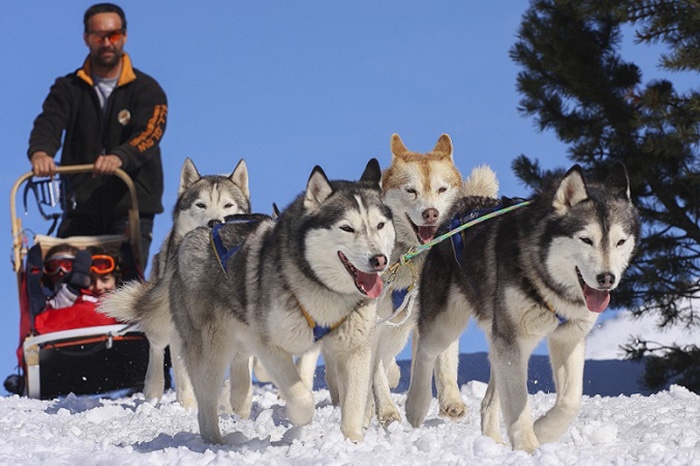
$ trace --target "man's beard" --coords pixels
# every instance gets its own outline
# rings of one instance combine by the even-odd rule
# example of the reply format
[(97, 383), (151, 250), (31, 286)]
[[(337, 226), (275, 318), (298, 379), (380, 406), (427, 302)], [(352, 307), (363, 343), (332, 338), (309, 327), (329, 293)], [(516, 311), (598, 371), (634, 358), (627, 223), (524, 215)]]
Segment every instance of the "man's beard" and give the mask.
[(119, 65), (122, 57), (122, 50), (112, 49), (113, 54), (109, 56), (105, 56), (101, 53), (102, 50), (95, 52), (92, 57), (93, 64), (98, 67), (105, 68), (112, 68)]

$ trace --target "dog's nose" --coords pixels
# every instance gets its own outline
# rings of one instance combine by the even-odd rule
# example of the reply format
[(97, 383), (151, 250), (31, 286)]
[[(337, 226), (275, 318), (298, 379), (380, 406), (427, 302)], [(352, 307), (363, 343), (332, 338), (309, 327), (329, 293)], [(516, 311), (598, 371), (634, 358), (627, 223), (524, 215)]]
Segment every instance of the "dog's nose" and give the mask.
[(614, 285), (616, 277), (611, 273), (608, 272), (597, 275), (596, 279), (598, 284), (602, 288), (610, 288)]
[(222, 223), (221, 220), (217, 219), (211, 219), (207, 224), (209, 228), (213, 228), (215, 226), (220, 223)]
[(422, 217), (425, 223), (431, 225), (436, 223), (438, 219), (439, 215), (439, 211), (437, 209), (433, 208), (429, 208), (422, 212)]
[(378, 271), (379, 271), (383, 270), (386, 266), (388, 262), (388, 261), (386, 256), (382, 254), (378, 254), (370, 258), (370, 263), (373, 268)]

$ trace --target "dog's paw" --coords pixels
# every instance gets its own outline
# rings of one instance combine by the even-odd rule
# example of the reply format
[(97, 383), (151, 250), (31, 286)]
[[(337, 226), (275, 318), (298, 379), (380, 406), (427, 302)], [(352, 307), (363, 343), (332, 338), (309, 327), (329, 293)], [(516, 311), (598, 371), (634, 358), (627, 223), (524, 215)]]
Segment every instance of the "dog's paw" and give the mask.
[(514, 441), (513, 450), (521, 450), (526, 452), (530, 454), (534, 454), (532, 453), (540, 447), (539, 442), (535, 439), (534, 441), (530, 440)]
[(287, 416), (292, 423), (297, 426), (305, 425), (311, 422), (315, 409), (315, 405), (312, 392), (306, 388), (303, 382), (293, 385), (285, 397), (286, 401)]
[(177, 400), (180, 404), (185, 410), (196, 410), (197, 408), (197, 404), (196, 400), (194, 396), (180, 396), (180, 393), (178, 393)]
[(378, 413), (377, 417), (380, 424), (383, 428), (389, 427), (392, 423), (397, 422), (401, 423), (401, 416), (397, 409), (390, 411), (386, 411), (380, 414)]
[(341, 429), (343, 434), (346, 439), (354, 443), (358, 443), (363, 442), (364, 438), (364, 434), (363, 434), (362, 430), (352, 429)]
[(466, 414), (467, 408), (466, 403), (459, 401), (460, 402), (454, 401), (440, 407), (440, 416), (448, 418), (452, 420), (456, 420), (462, 418)]

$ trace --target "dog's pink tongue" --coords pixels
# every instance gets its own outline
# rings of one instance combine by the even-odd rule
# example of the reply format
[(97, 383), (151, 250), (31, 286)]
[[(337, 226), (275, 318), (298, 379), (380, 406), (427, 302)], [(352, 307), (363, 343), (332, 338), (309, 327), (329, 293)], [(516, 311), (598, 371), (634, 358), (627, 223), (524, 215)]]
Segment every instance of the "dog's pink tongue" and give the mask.
[(418, 226), (418, 235), (423, 243), (425, 243), (432, 240), (436, 231), (436, 226)]
[(583, 290), (586, 303), (588, 310), (592, 312), (599, 313), (603, 312), (608, 306), (610, 301), (610, 295), (608, 291), (603, 291), (594, 289), (584, 284)]
[(374, 299), (378, 297), (381, 293), (383, 288), (383, 282), (378, 273), (365, 273), (358, 270), (356, 274), (356, 283), (369, 297)]

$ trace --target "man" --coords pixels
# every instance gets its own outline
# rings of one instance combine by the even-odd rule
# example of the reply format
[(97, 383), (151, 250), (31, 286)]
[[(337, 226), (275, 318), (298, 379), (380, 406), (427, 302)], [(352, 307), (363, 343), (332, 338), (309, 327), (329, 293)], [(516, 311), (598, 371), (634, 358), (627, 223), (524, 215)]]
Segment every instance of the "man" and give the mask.
[(127, 172), (135, 183), (140, 214), (143, 260), (140, 265), (145, 268), (151, 241), (154, 215), (163, 212), (162, 200), (163, 184), (162, 162), (159, 145), (166, 127), (167, 101), (165, 93), (153, 78), (133, 67), (129, 55), (123, 50), (127, 40), (127, 25), (124, 12), (118, 5), (102, 3), (89, 7), (84, 15), (84, 41), (90, 52), (80, 69), (56, 80), (43, 104), (43, 112), (36, 118), (30, 137), (28, 154), (34, 176), (55, 176), (56, 169), (55, 157), (63, 141), (61, 160), (62, 166), (94, 163), (93, 173), (64, 176), (63, 180), (66, 192), (63, 202), (64, 215), (57, 233), (58, 237), (123, 233), (128, 223), (127, 212), (130, 206), (129, 190), (118, 177), (112, 176), (118, 167)]

